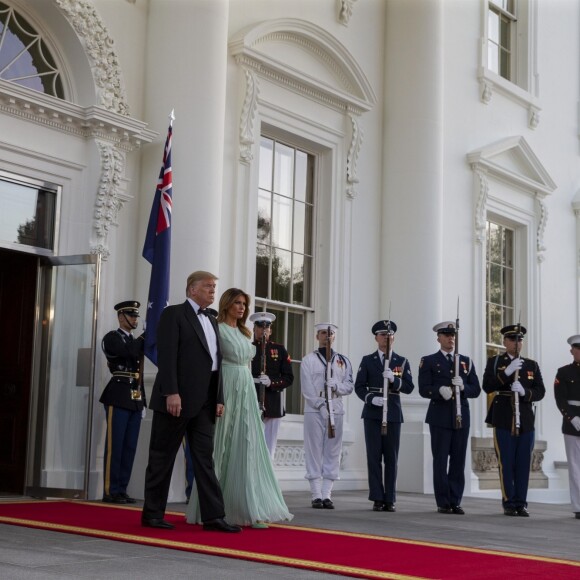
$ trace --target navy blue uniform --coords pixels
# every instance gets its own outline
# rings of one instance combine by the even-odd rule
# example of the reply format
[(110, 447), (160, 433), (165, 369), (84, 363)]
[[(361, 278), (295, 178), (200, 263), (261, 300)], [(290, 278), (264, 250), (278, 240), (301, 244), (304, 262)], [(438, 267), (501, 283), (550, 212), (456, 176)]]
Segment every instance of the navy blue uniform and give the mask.
[(419, 369), (419, 392), (422, 397), (430, 399), (426, 420), (429, 425), (431, 436), (431, 446), (433, 458), (433, 480), (436, 503), (439, 508), (449, 508), (460, 506), (465, 484), (465, 462), (470, 426), (470, 410), (467, 398), (477, 398), (482, 390), (471, 359), (460, 354), (460, 376), (463, 380), (464, 389), (461, 393), (461, 403), (462, 425), (459, 429), (455, 428), (455, 388), (451, 400), (445, 400), (438, 391), (441, 386), (452, 386), (451, 380), (454, 374), (454, 366), (443, 354), (441, 350), (436, 353), (422, 358)]
[(144, 341), (141, 336), (135, 339), (120, 329), (107, 333), (103, 339), (102, 345), (112, 376), (102, 394), (100, 401), (105, 407), (107, 426), (104, 457), (104, 497), (113, 497), (125, 495), (130, 478), (135, 455), (140, 428), (142, 411), (146, 403), (145, 394), (140, 377), (140, 358), (143, 351)]
[(515, 373), (508, 377), (504, 371), (513, 359), (508, 354), (504, 354), (488, 358), (483, 380), (483, 389), (487, 394), (495, 393), (485, 421), (494, 427), (494, 441), (499, 467), (500, 480), (502, 491), (502, 501), (504, 509), (515, 510), (527, 506), (527, 494), (532, 451), (534, 444), (534, 411), (532, 403), (541, 400), (545, 395), (545, 389), (538, 363), (530, 359), (524, 359), (519, 374), (519, 381), (525, 391), (525, 396), (519, 398), (520, 418), (520, 436), (512, 434), (514, 423), (514, 399), (511, 388), (515, 378)]
[[(396, 380), (389, 387), (387, 417), (387, 435), (381, 435), (383, 407), (372, 404), (372, 398), (383, 396), (384, 379), (382, 375), (384, 365), (378, 351), (363, 357), (355, 380), (355, 393), (365, 404), (361, 415), (364, 423), (370, 501), (394, 504), (396, 500), (396, 482), (401, 425), (403, 418), (400, 397), (400, 393), (408, 394), (415, 390), (408, 360), (393, 352), (391, 356), (389, 367), (393, 372)], [(381, 468), (384, 460), (384, 474)]]

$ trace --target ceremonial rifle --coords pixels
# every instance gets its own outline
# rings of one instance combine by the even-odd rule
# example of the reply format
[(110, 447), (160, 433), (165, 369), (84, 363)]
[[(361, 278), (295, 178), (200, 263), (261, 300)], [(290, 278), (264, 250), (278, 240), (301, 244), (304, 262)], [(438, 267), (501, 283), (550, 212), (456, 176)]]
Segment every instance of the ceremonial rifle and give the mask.
[[(261, 376), (266, 374), (266, 330), (267, 329), (263, 328), (263, 333), (261, 339), (261, 360), (260, 358), (261, 366)], [(265, 385), (260, 381), (258, 389), (258, 398), (259, 406), (262, 418), (263, 419), (266, 411), (265, 404)]]
[[(460, 325), (459, 314), (459, 298), (458, 296), (457, 309), (457, 313), (455, 335), (455, 345), (454, 368), (454, 377), (460, 377), (460, 356), (458, 347), (459, 329)], [(455, 384), (455, 405), (454, 409), (455, 423), (455, 428), (459, 430), (462, 426), (461, 395), (461, 391), (459, 386)]]
[(327, 331), (326, 352), (326, 363), (325, 386), (324, 390), (325, 394), (325, 402), (328, 412), (328, 438), (335, 438), (335, 417), (332, 396), (331, 386), (329, 385), (329, 381), (332, 376), (332, 368), (331, 361), (332, 357), (331, 344), (331, 327), (329, 326)]
[[(519, 395), (517, 392), (513, 392), (513, 410), (514, 408), (513, 417), (513, 422), (512, 435), (519, 436), (520, 432), (520, 406)], [(516, 354), (515, 358), (520, 358), (520, 352), (519, 337), (521, 329), (521, 312), (516, 329)], [(519, 381), (519, 369), (516, 369), (514, 376), (514, 382)]]
[[(381, 435), (387, 435), (387, 430), (388, 400), (389, 382), (388, 378), (384, 377), (383, 382), (383, 407), (382, 412)], [(386, 351), (384, 357), (384, 364), (383, 371), (389, 368), (392, 355), (392, 351), (393, 333), (391, 329), (390, 310), (389, 306), (389, 318), (387, 322), (387, 336)]]

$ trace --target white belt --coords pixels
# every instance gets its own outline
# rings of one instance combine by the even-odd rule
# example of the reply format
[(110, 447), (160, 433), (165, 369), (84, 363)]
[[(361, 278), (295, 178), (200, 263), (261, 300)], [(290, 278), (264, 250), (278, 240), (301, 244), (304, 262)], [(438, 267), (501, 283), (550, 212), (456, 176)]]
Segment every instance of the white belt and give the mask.
[(576, 400), (569, 400), (566, 402), (570, 405), (575, 406), (580, 406), (580, 401)]

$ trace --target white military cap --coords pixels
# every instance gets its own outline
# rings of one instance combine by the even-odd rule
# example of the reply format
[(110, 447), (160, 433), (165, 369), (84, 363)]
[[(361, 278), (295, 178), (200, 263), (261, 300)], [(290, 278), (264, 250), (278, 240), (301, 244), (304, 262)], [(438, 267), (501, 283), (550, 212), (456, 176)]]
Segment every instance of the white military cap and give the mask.
[(267, 312), (257, 312), (249, 316), (249, 320), (257, 326), (265, 327), (271, 325), (275, 321), (276, 317), (274, 314)]
[(445, 321), (435, 325), (432, 330), (439, 334), (455, 334), (456, 331), (455, 327), (455, 323), (452, 321)]
[(322, 323), (315, 324), (315, 328), (317, 332), (325, 330), (328, 331), (328, 328), (330, 328), (331, 334), (335, 334), (339, 327), (329, 322), (324, 322)]
[(578, 335), (573, 335), (567, 339), (568, 344), (569, 344), (572, 346), (580, 346), (580, 334), (576, 334)]

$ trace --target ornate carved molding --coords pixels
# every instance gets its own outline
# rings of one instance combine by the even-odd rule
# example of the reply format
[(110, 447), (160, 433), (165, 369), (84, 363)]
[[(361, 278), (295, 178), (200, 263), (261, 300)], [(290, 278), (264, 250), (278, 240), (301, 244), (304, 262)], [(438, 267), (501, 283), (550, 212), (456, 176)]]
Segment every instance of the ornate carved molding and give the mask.
[(346, 194), (349, 199), (353, 199), (357, 197), (356, 185), (359, 181), (357, 174), (357, 165), (364, 134), (353, 115), (349, 116), (351, 123), (351, 142), (347, 156), (346, 171), (346, 177), (347, 185)]
[(537, 201), (539, 208), (539, 216), (536, 236), (537, 240), (537, 259), (539, 263), (543, 262), (545, 258), (544, 253), (546, 251), (546, 247), (544, 241), (544, 236), (548, 215), (548, 210), (546, 205), (540, 197), (537, 197)]
[(485, 242), (486, 236), (486, 205), (488, 196), (489, 188), (486, 172), (476, 165), (474, 167), (475, 174), (479, 182), (479, 190), (477, 195), (477, 199), (475, 207), (475, 239), (477, 243), (482, 244)]
[(120, 187), (125, 165), (125, 155), (111, 143), (96, 141), (101, 157), (101, 164), (102, 172), (99, 187), (96, 195), (94, 228), (96, 235), (96, 242), (91, 245), (91, 253), (101, 253), (104, 261), (111, 255), (108, 246), (108, 234), (111, 227), (117, 225), (117, 216), (127, 198), (122, 199)]
[(91, 64), (93, 78), (98, 89), (99, 104), (108, 110), (124, 115), (129, 115), (129, 108), (124, 88), (118, 59), (114, 47), (114, 42), (103, 22), (92, 3), (87, 0), (54, 0), (65, 16), (75, 31), (84, 47)]
[(357, 0), (337, 0), (338, 6), (338, 19), (341, 24), (348, 26), (349, 21), (352, 15), (354, 6)]
[(246, 90), (240, 118), (240, 161), (244, 163), (249, 163), (253, 160), (252, 148), (254, 141), (254, 125), (257, 109), (259, 90), (259, 86), (258, 81), (254, 72), (244, 68)]
[[(303, 444), (280, 444), (280, 441), (276, 447), (273, 463), (275, 467), (299, 467), (303, 468), (305, 465)], [(348, 453), (348, 445), (342, 448), (340, 463), (341, 469), (343, 466)]]

